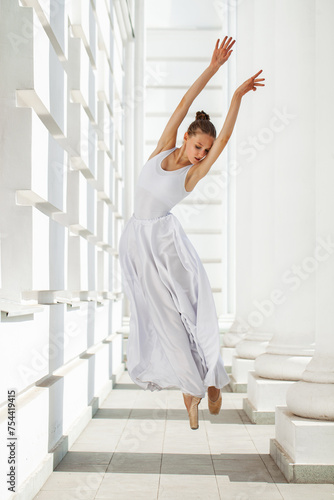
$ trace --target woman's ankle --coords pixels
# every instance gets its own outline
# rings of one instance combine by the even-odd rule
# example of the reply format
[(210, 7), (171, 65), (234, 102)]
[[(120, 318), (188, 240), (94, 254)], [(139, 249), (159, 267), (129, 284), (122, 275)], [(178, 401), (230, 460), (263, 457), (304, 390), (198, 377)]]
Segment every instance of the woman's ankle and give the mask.
[(191, 404), (192, 396), (193, 395), (183, 393), (184, 404), (185, 404), (187, 410), (188, 412)]

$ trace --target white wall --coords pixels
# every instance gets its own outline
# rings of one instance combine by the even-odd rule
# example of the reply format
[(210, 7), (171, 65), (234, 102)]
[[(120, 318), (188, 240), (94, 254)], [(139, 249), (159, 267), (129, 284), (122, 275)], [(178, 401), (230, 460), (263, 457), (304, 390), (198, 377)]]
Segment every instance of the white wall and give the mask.
[[(69, 442), (75, 433), (76, 418), (84, 426), (98, 397), (103, 399), (123, 368), (122, 336), (116, 332), (121, 328), (123, 302), (117, 252), (118, 242), (124, 222), (124, 148), (133, 146), (124, 134), (125, 125), (133, 116), (125, 113), (124, 86), (133, 69), (124, 60), (125, 48), (133, 39), (126, 2), (65, 0), (35, 1), (1, 0), (1, 64), (0, 162), (1, 168), (0, 225), (0, 310), (0, 417), (1, 443), (5, 443), (7, 435), (7, 389), (16, 390), (17, 450), (16, 491), (25, 483), (27, 499), (39, 485), (29, 481), (36, 470), (50, 455), (51, 450), (59, 448), (58, 461), (67, 450), (60, 444), (67, 434)], [(3, 478), (8, 468), (7, 451), (3, 445), (0, 452), (1, 486), (0, 498), (10, 498)]]

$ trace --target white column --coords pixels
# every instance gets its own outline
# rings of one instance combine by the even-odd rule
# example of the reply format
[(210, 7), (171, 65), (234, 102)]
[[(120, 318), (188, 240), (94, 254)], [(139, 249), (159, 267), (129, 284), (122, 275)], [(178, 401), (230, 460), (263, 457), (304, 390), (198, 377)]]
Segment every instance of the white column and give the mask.
[[(236, 253), (235, 249), (236, 241), (235, 235), (236, 227), (236, 182), (233, 168), (236, 163), (237, 142), (236, 133), (231, 136), (225, 155), (224, 162), (227, 166), (226, 171), (226, 178), (224, 196), (223, 202), (224, 206), (223, 235), (224, 243), (224, 254), (227, 257), (224, 259), (223, 288), (224, 292), (223, 314), (219, 317), (220, 330), (224, 332), (222, 336), (222, 355), (226, 371), (230, 373), (232, 369), (232, 361), (235, 354), (235, 348), (237, 343), (244, 338), (245, 334), (243, 331), (238, 331), (238, 325), (235, 324), (235, 311), (239, 309), (238, 295), (236, 293)], [(237, 39), (237, 9), (235, 5), (222, 3), (217, 5), (217, 10), (222, 22), (222, 33)], [(236, 87), (237, 58), (233, 53), (225, 69), (224, 80), (224, 93), (226, 97), (224, 100), (224, 108), (227, 110)]]
[[(129, 219), (133, 212), (135, 187), (138, 174), (144, 162), (144, 109), (145, 87), (144, 79), (145, 57), (145, 0), (136, 0), (135, 4), (134, 31), (135, 38), (133, 40), (129, 30), (127, 41), (125, 45), (125, 71), (126, 75), (125, 82), (125, 139), (126, 143), (125, 154), (125, 187), (124, 191), (125, 199), (125, 223)], [(126, 353), (127, 337), (129, 330), (130, 305), (127, 297), (124, 297), (123, 318), (123, 349)]]
[[(125, 44), (125, 55), (124, 59), (125, 67), (125, 100), (124, 104), (125, 110), (125, 136), (124, 140), (125, 144), (124, 155), (125, 168), (124, 191), (124, 209), (125, 224), (133, 213), (134, 191), (134, 143), (134, 108), (135, 104), (134, 99), (134, 39), (130, 36)], [(124, 297), (123, 315), (128, 318), (130, 314), (129, 303), (127, 297)]]
[[(328, 66), (327, 59), (333, 57), (334, 35), (329, 24), (329, 16), (334, 14), (334, 6), (332, 2), (324, 0), (318, 0), (316, 18), (316, 52), (315, 56), (316, 100), (315, 114), (316, 132), (316, 175), (315, 179), (316, 187), (316, 230), (318, 245), (317, 257), (320, 262), (316, 275), (316, 293), (315, 297), (316, 313), (316, 351), (314, 356), (303, 374), (301, 381), (290, 388), (287, 399), (289, 409), (297, 415), (314, 418), (333, 420), (334, 416), (334, 268), (334, 226), (333, 222), (334, 206), (334, 200), (331, 189), (334, 184), (333, 154), (330, 145), (332, 141), (332, 132), (334, 128), (334, 97), (330, 87), (330, 81), (334, 76), (333, 66)], [(321, 76), (325, 71), (327, 75), (325, 79)]]
[(135, 144), (134, 173), (135, 181), (144, 163), (144, 147), (145, 135), (144, 116), (145, 84), (145, 72), (146, 46), (145, 42), (146, 38), (145, 15), (145, 0), (135, 0), (135, 34), (136, 38), (135, 49), (135, 64), (134, 87), (134, 108)]
[(316, 80), (316, 92), (315, 113), (309, 117), (315, 121), (315, 159), (316, 173), (315, 178), (316, 200), (315, 212), (317, 241), (324, 242), (318, 252), (318, 256), (321, 261), (316, 271), (315, 318), (316, 340), (316, 352), (303, 374), (301, 380), (290, 387), (287, 394), (287, 407), (279, 407), (276, 411), (276, 439), (271, 441), (271, 454), (288, 479), (299, 482), (325, 482), (332, 483), (334, 475), (334, 301), (334, 235), (333, 226), (334, 202), (332, 191), (334, 180), (332, 137), (334, 126), (334, 98), (331, 86), (334, 76), (334, 67), (327, 62), (333, 59), (334, 35), (331, 21), (334, 15), (334, 4), (329, 0), (316, 0), (315, 5), (315, 63), (313, 69)]
[[(259, 138), (273, 136), (270, 145), (271, 157), (267, 167), (272, 173), (270, 182), (273, 186), (272, 197), (265, 206), (272, 215), (272, 263), (274, 271), (274, 285), (276, 289), (276, 305), (271, 309), (269, 301), (265, 306), (274, 335), (265, 352), (255, 359), (254, 372), (249, 373), (248, 384), (248, 399), (244, 400), (244, 408), (254, 423), (274, 423), (275, 406), (285, 404), (286, 392), (293, 381), (299, 380), (314, 351), (315, 299), (315, 271), (322, 266), (321, 243), (315, 240), (315, 215), (314, 211), (315, 195), (314, 178), (315, 174), (314, 153), (315, 120), (309, 116), (315, 105), (314, 52), (315, 39), (314, 18), (314, 0), (307, 1), (295, 0), (293, 10), (290, 2), (272, 3), (266, 9), (260, 22), (260, 16), (257, 21), (263, 28), (265, 37), (272, 41), (266, 56), (272, 58), (269, 74), (266, 67), (267, 89), (276, 118), (269, 122), (269, 127), (258, 134)], [(286, 85), (286, 74), (294, 74), (293, 79)], [(294, 33), (293, 42), (285, 33)], [(255, 2), (261, 7), (263, 2)]]
[[(268, 206), (273, 198), (273, 173), (271, 161), (272, 139), (266, 132), (275, 108), (271, 92), (260, 88), (258, 91), (244, 97), (239, 113), (235, 131), (237, 152), (235, 160), (229, 167), (235, 186), (235, 259), (236, 319), (229, 332), (224, 338), (224, 343), (236, 348), (236, 354), (233, 358), (231, 384), (233, 391), (244, 392), (247, 386), (248, 371), (254, 369), (254, 359), (265, 351), (267, 344), (274, 332), (268, 312), (267, 302), (272, 305), (275, 300), (271, 295), (274, 281), (273, 264), (273, 250), (276, 246), (272, 220), (274, 216)], [(265, 33), (269, 31), (265, 21), (271, 2), (259, 2), (253, 0), (246, 2), (239, 2), (237, 8), (237, 40), (232, 57), (236, 57), (237, 65), (236, 87), (257, 71), (263, 69), (267, 78), (271, 76), (272, 54), (268, 49), (271, 37), (265, 36), (266, 42), (255, 34), (257, 28)]]
[(125, 105), (125, 149), (124, 153), (125, 169), (125, 182), (124, 197), (125, 207), (124, 214), (126, 222), (132, 214), (133, 210), (134, 184), (134, 120), (134, 49), (134, 39), (130, 38), (125, 45)]

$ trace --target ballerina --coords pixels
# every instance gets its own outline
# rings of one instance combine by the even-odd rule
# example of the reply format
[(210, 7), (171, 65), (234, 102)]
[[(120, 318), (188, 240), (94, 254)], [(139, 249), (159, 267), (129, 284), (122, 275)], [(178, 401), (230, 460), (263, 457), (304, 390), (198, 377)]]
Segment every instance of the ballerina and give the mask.
[(182, 146), (176, 148), (177, 132), (194, 100), (218, 70), (230, 57), (235, 40), (226, 36), (221, 43), (217, 40), (209, 65), (187, 91), (171, 116), (153, 152), (141, 170), (136, 187), (134, 203), (134, 212), (124, 227), (119, 244), (119, 256), (124, 290), (130, 301), (130, 331), (127, 347), (127, 369), (132, 380), (143, 389), (151, 391), (177, 387), (182, 391), (191, 429), (198, 429), (198, 406), (207, 391), (209, 412), (218, 415), (222, 402), (221, 389), (230, 382), (220, 353), (218, 320), (210, 284), (201, 260), (178, 220), (170, 210), (193, 190), (199, 181), (206, 176), (212, 166), (224, 149), (232, 133), (243, 96), (251, 90), (255, 91), (264, 79), (259, 77), (262, 69), (235, 90), (223, 127), (217, 137), (214, 125), (204, 111), (198, 112), (185, 134)]

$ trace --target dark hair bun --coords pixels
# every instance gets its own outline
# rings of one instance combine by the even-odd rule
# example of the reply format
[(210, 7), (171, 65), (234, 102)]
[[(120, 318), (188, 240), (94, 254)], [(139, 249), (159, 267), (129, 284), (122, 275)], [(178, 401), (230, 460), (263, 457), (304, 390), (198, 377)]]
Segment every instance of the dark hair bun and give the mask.
[(196, 114), (196, 120), (210, 120), (210, 116), (202, 110), (203, 111), (198, 111)]

